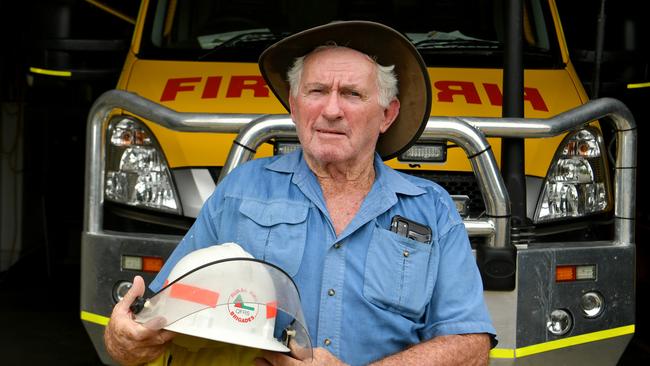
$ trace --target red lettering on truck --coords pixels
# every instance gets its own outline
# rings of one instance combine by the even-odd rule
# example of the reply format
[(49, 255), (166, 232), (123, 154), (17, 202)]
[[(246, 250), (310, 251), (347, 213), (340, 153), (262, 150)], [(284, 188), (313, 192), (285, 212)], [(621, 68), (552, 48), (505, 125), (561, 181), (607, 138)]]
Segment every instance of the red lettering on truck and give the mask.
[(216, 98), (218, 93), (222, 78), (221, 76), (208, 76), (205, 85), (201, 98), (204, 99)]
[[(251, 90), (254, 97), (269, 97), (269, 90), (264, 80), (261, 76), (253, 75), (235, 75), (230, 77), (228, 88), (226, 94), (226, 98), (238, 98), (242, 96), (244, 90)], [(185, 78), (172, 78), (168, 79), (160, 98), (160, 102), (177, 100), (176, 99), (179, 92), (193, 92), (196, 88), (204, 79), (203, 77), (189, 77)], [(212, 99), (217, 97), (223, 78), (222, 76), (208, 76), (205, 79), (201, 96), (202, 99)]]
[(178, 78), (168, 79), (168, 80), (161, 96), (160, 101), (166, 101), (175, 100), (178, 92), (183, 91), (192, 91), (195, 89), (195, 85), (185, 85), (190, 83), (194, 84), (200, 82), (202, 78), (200, 77), (191, 77), (189, 78)]
[[(478, 91), (474, 83), (463, 81), (452, 81), (442, 80), (434, 83), (434, 88), (438, 89), (437, 97), (437, 101), (442, 102), (453, 102), (454, 96), (458, 95), (465, 98), (465, 101), (469, 104), (482, 104)], [(529, 102), (534, 110), (548, 111), (548, 108), (537, 88), (524, 87), (524, 100)], [(487, 95), (490, 105), (497, 106), (502, 106), (503, 102), (502, 92), (497, 84), (489, 83), (483, 83), (482, 85)]]
[(434, 83), (434, 87), (438, 89), (437, 99), (441, 102), (453, 102), (454, 95), (464, 96), (467, 103), (472, 104), (482, 104), (477, 90), (473, 82), (453, 81), (445, 81), (441, 80)]
[(231, 77), (226, 96), (228, 98), (236, 98), (241, 97), (243, 89), (249, 89), (254, 91), (254, 97), (269, 97), (269, 91), (264, 80), (262, 76), (250, 75), (248, 76), (233, 76)]
[[(528, 87), (524, 87), (524, 101), (530, 102), (533, 109), (543, 111), (548, 111), (548, 108), (545, 103), (538, 89)], [(496, 106), (502, 106), (503, 103), (502, 100), (503, 99), (501, 91), (498, 85), (489, 83), (483, 83), (483, 86), (489, 99), (491, 105)]]
[[(222, 76), (216, 75), (205, 77), (169, 78), (160, 97), (161, 102), (175, 100), (179, 92), (193, 92), (201, 82), (205, 80), (201, 94), (201, 99), (213, 99), (217, 97), (223, 80)], [(440, 80), (433, 83), (434, 91), (438, 102), (446, 102), (453, 103), (455, 98), (463, 98), (467, 104), (483, 104), (476, 84), (468, 81)], [(264, 79), (258, 75), (232, 75), (229, 80), (225, 98), (241, 98), (245, 90), (252, 91), (254, 97), (269, 97), (270, 92)], [(548, 111), (548, 108), (538, 88), (524, 87), (524, 101), (529, 102), (534, 110)], [(489, 104), (493, 106), (503, 106), (503, 97), (499, 85), (494, 83), (481, 83), (487, 96)]]

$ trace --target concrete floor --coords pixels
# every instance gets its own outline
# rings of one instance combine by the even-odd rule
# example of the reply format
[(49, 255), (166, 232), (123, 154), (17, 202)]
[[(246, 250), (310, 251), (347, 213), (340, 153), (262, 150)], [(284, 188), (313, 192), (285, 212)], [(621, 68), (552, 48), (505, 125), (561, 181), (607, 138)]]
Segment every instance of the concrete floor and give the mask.
[[(63, 265), (48, 276), (37, 268), (43, 268), (44, 260), (35, 255), (23, 259), (8, 271), (0, 274), (0, 358), (0, 366), (45, 365), (67, 365), (71, 366), (102, 365), (79, 319), (79, 265), (74, 263)], [(645, 318), (638, 318), (636, 327), (637, 332), (617, 366), (633, 366), (650, 365), (650, 338), (645, 324), (650, 324)], [(646, 307), (639, 304), (639, 308)]]
[(68, 365), (73, 366), (102, 365), (81, 323), (79, 315), (79, 266), (74, 264), (64, 266), (48, 276), (40, 268), (44, 268), (44, 262), (35, 256), (25, 258), (7, 271), (0, 274), (0, 356), (0, 365), (6, 366), (31, 365)]

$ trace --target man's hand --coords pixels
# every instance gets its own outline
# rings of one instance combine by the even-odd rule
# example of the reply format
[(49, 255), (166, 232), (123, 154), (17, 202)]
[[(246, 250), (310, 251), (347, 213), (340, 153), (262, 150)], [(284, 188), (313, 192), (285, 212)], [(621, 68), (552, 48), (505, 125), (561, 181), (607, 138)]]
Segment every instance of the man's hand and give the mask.
[(315, 348), (313, 351), (313, 359), (304, 361), (298, 360), (284, 354), (270, 351), (264, 351), (262, 358), (255, 359), (255, 366), (299, 366), (304, 365), (317, 366), (321, 365), (325, 366), (334, 365), (332, 366), (341, 365), (347, 365), (341, 361), (324, 348)]
[(136, 298), (143, 295), (145, 289), (144, 280), (139, 276), (134, 277), (133, 285), (121, 301), (114, 308), (109, 323), (105, 329), (104, 340), (107, 351), (114, 360), (123, 365), (134, 365), (144, 363), (154, 359), (163, 353), (168, 343), (173, 337), (175, 333), (164, 330), (151, 330), (138, 323), (133, 320), (133, 315), (129, 307)]

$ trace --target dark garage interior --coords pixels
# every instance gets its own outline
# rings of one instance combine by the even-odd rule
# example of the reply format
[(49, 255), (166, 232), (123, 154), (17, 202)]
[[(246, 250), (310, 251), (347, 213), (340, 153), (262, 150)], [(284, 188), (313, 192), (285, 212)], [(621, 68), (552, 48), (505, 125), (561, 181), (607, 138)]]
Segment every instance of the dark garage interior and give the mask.
[[(106, 13), (90, 1), (74, 0), (52, 0), (0, 1), (2, 51), (0, 55), (0, 145), (1, 159), (0, 180), (0, 348), (3, 352), (2, 365), (97, 365), (101, 363), (79, 319), (80, 257), (80, 235), (83, 225), (86, 118), (93, 101), (102, 93), (115, 87), (133, 31), (133, 24)], [(643, 295), (650, 285), (648, 266), (650, 251), (645, 242), (650, 235), (649, 199), (644, 188), (648, 180), (644, 170), (643, 142), (648, 132), (645, 124), (650, 116), (647, 106), (650, 98), (650, 27), (645, 18), (645, 5), (640, 1), (556, 0), (572, 60), (590, 97), (613, 97), (628, 105), (637, 122), (639, 143), (636, 206), (637, 294), (635, 335), (619, 362), (623, 366), (650, 364), (650, 320), (645, 310), (648, 301)], [(36, 65), (86, 70), (71, 80), (35, 75), (28, 70)], [(113, 0), (103, 2), (135, 18), (140, 1)], [(603, 53), (596, 52), (599, 26), (603, 32)], [(645, 87), (629, 88), (628, 84), (645, 85)]]

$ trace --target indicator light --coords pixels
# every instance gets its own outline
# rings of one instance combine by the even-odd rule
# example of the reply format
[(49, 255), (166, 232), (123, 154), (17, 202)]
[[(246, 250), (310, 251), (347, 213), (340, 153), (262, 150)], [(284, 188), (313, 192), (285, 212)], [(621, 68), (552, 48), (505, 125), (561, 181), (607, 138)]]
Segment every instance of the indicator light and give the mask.
[(566, 282), (580, 280), (596, 280), (596, 265), (563, 265), (556, 267), (556, 275), (555, 273), (556, 282)]

